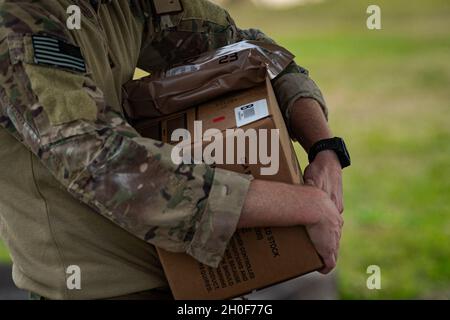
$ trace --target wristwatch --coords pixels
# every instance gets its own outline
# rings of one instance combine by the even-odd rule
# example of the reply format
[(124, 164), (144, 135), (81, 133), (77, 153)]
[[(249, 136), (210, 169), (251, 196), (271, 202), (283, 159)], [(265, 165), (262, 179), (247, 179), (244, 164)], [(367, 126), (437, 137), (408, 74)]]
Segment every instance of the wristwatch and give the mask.
[(325, 150), (333, 150), (336, 154), (340, 162), (342, 169), (347, 167), (351, 165), (351, 159), (343, 138), (336, 137), (334, 138), (321, 140), (315, 143), (309, 150), (308, 159), (310, 163), (313, 162), (318, 153)]

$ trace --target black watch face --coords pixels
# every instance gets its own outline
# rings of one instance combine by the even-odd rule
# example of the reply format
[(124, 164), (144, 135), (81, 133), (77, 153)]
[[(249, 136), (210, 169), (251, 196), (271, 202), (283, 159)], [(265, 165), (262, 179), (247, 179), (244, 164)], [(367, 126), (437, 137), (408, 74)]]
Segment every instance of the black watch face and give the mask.
[(310, 162), (312, 162), (318, 153), (324, 150), (331, 150), (335, 151), (336, 155), (337, 155), (340, 162), (342, 168), (350, 166), (351, 162), (349, 153), (343, 139), (338, 137), (329, 139), (325, 139), (316, 143), (312, 148), (308, 156)]

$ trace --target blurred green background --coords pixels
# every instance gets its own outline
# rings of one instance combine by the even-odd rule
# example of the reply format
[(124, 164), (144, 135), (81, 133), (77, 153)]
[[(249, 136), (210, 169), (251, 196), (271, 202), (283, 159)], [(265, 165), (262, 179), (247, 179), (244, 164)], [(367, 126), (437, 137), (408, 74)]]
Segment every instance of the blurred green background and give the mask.
[[(258, 27), (296, 54), (298, 63), (308, 69), (325, 94), (330, 110), (330, 122), (335, 134), (345, 137), (352, 155), (353, 166), (345, 171), (345, 227), (338, 268), (339, 292), (342, 299), (357, 299), (450, 298), (450, 26), (450, 0), (386, 0), (370, 1), (348, 0), (329, 0), (278, 10), (256, 6), (249, 1), (231, 1), (226, 6), (240, 27)], [(366, 9), (371, 4), (380, 5), (382, 12), (382, 30), (371, 31), (366, 28)], [(370, 265), (380, 265), (382, 276), (382, 290), (368, 290), (366, 286), (366, 268)], [(0, 260), (9, 261), (6, 250), (0, 245)], [(306, 158), (298, 147), (302, 163), (306, 164)]]
[[(249, 1), (237, 1), (228, 8), (240, 27), (258, 27), (295, 53), (299, 64), (308, 69), (325, 94), (330, 110), (330, 122), (335, 134), (345, 137), (352, 156), (353, 166), (344, 172), (345, 202), (345, 226), (338, 267), (339, 293), (345, 299), (450, 298), (450, 1), (440, 0), (424, 1), (389, 0), (381, 1), (329, 0), (281, 10), (254, 7)], [(380, 5), (382, 14), (382, 30), (368, 30), (366, 26), (366, 9), (371, 4)], [(366, 270), (369, 265), (380, 265), (382, 278), (382, 290), (368, 290), (366, 286)], [(307, 163), (304, 154), (298, 149), (303, 164)]]

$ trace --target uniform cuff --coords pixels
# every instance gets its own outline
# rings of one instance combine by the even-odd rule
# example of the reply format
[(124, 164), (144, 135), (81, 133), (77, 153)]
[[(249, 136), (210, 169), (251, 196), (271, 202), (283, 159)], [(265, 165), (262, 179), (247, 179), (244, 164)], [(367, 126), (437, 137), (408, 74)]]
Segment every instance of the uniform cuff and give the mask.
[(311, 98), (315, 100), (320, 104), (322, 111), (328, 120), (328, 110), (323, 96), (320, 89), (316, 84), (307, 74), (301, 73), (288, 73), (273, 81), (274, 90), (281, 108), (284, 112), (286, 123), (290, 133), (291, 132), (290, 125), (290, 118), (293, 106), (296, 101), (301, 98)]
[(204, 214), (198, 224), (192, 241), (187, 249), (187, 253), (194, 257), (197, 261), (212, 267), (217, 267), (222, 259), (228, 244), (236, 229), (250, 184), (252, 177), (248, 175), (244, 175), (221, 169), (216, 169), (212, 186)]

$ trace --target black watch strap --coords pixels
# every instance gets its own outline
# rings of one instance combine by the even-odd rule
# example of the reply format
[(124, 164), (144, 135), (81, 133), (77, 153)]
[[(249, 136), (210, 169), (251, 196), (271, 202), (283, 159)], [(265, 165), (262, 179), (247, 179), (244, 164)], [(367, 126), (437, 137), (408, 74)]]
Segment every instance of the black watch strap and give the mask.
[(331, 150), (335, 151), (336, 155), (337, 155), (340, 162), (342, 168), (350, 166), (351, 162), (350, 156), (343, 139), (338, 137), (333, 138), (321, 140), (317, 142), (311, 147), (308, 155), (308, 159), (310, 163), (314, 160), (318, 153), (325, 150)]

